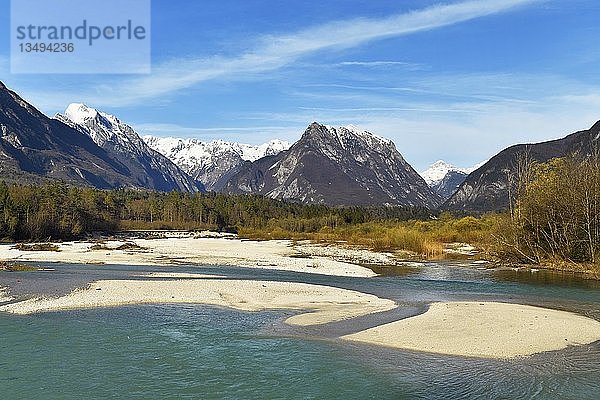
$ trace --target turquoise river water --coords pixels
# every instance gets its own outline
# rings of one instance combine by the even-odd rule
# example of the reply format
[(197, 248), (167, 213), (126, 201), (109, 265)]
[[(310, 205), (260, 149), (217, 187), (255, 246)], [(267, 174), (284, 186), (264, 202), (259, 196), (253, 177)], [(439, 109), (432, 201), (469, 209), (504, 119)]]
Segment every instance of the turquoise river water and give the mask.
[[(46, 313), (27, 316), (0, 315), (0, 399), (434, 399), (600, 399), (600, 343), (508, 361), (444, 356), (345, 343), (337, 339), (339, 335), (424, 311), (428, 302), (444, 300), (490, 300), (538, 305), (573, 311), (600, 320), (600, 286), (597, 282), (544, 272), (527, 272), (483, 270), (447, 263), (411, 268), (385, 269), (385, 275), (370, 279), (359, 279), (297, 274), (274, 271), (208, 267), (177, 267), (179, 272), (219, 273), (236, 278), (300, 281), (359, 290), (396, 300), (402, 307), (399, 311), (321, 327), (291, 328), (281, 323), (290, 311), (248, 313), (199, 305), (151, 305)], [(124, 266), (57, 265), (53, 272), (15, 273), (0, 275), (0, 283), (11, 287), (16, 294), (45, 290), (50, 294), (66, 293), (90, 280), (135, 276), (143, 268)]]

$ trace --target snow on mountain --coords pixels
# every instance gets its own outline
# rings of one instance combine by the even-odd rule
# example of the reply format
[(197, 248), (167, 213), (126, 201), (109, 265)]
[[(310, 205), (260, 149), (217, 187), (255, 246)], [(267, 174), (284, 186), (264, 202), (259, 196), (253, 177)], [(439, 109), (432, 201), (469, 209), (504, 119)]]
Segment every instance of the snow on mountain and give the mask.
[(63, 114), (56, 114), (56, 119), (87, 135), (98, 145), (125, 165), (128, 169), (128, 175), (134, 178), (141, 187), (164, 191), (178, 190), (195, 192), (201, 189), (200, 185), (166, 157), (149, 147), (134, 130), (131, 126), (124, 123), (115, 116), (97, 110), (80, 103), (74, 103), (69, 105)]
[(385, 138), (372, 133), (368, 131), (362, 130), (354, 125), (351, 124), (343, 127), (336, 127), (328, 125), (325, 125), (325, 127), (336, 135), (342, 144), (350, 138), (357, 138), (365, 142), (370, 146), (387, 146), (394, 143), (389, 139)]
[(459, 172), (467, 175), (482, 165), (483, 163), (478, 164), (470, 168), (461, 168), (448, 163), (442, 160), (439, 160), (429, 166), (429, 168), (419, 173), (423, 177), (430, 187), (434, 186), (443, 180), (446, 175), (451, 171), (455, 172)]
[(66, 109), (64, 115), (57, 114), (56, 118), (72, 126), (76, 125), (80, 130), (84, 130), (101, 148), (108, 142), (112, 142), (116, 145), (122, 146), (124, 150), (136, 151), (144, 147), (144, 142), (130, 126), (123, 123), (116, 117), (110, 114), (104, 113), (80, 103), (72, 103)]
[(460, 168), (450, 164), (442, 160), (439, 160), (434, 163), (426, 170), (420, 173), (432, 190), (443, 198), (444, 200), (449, 198), (455, 192), (470, 173), (474, 171), (485, 163), (485, 161), (470, 168)]
[(169, 137), (156, 137), (148, 135), (143, 137), (144, 141), (155, 150), (166, 156), (194, 178), (203, 183), (208, 190), (220, 190), (222, 183), (246, 161), (252, 162), (264, 157), (276, 155), (290, 147), (290, 143), (276, 139), (260, 145), (254, 145), (216, 140), (209, 142), (204, 142), (197, 139), (189, 138), (185, 139)]
[(10, 90), (0, 81), (0, 179), (25, 184), (59, 180), (78, 186), (89, 186), (105, 189), (126, 187), (131, 188), (143, 187), (127, 173), (125, 166), (101, 148), (88, 136), (79, 131), (46, 116), (14, 92)]
[(98, 111), (83, 104), (79, 103), (71, 103), (66, 109), (64, 114), (68, 119), (77, 124), (85, 124), (86, 121), (92, 120), (96, 118), (98, 114)]

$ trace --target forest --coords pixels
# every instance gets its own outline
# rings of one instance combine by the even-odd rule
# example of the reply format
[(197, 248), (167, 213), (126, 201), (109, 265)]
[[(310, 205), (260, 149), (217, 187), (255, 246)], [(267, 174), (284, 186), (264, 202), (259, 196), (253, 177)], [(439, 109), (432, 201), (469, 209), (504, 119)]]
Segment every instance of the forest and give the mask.
[(283, 225), (286, 230), (297, 232), (310, 232), (326, 227), (334, 229), (341, 225), (389, 220), (427, 219), (434, 214), (424, 208), (382, 207), (358, 207), (336, 208), (318, 205), (305, 205), (275, 200), (255, 195), (229, 195), (212, 193), (194, 194), (175, 192), (166, 193), (136, 190), (116, 190), (108, 191), (89, 188), (74, 187), (60, 182), (47, 183), (39, 186), (10, 184), (0, 181), (0, 208), (2, 215), (0, 222), (0, 239), (6, 241), (75, 239), (96, 232), (110, 233), (123, 230), (144, 229), (167, 229), (210, 230), (236, 232), (240, 229), (259, 230), (272, 225), (274, 221)]

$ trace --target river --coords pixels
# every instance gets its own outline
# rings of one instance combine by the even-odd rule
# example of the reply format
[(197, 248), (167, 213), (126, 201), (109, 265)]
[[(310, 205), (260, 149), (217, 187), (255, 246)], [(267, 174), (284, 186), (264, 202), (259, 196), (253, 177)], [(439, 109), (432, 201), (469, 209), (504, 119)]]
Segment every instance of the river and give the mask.
[[(275, 311), (250, 313), (199, 305), (151, 305), (45, 313), (26, 316), (0, 315), (0, 396), (5, 399), (72, 399), (95, 398), (144, 399), (417, 399), (505, 399), (528, 398), (551, 399), (597, 399), (600, 392), (600, 342), (515, 360), (491, 360), (428, 354), (343, 342), (337, 339), (340, 335), (423, 312), (432, 301), (477, 300), (512, 302), (568, 310), (600, 320), (600, 283), (571, 275), (541, 271), (493, 270), (449, 262), (417, 266), (376, 269), (384, 275), (369, 279), (349, 278), (227, 267), (177, 266), (177, 272), (216, 273), (239, 279), (284, 280), (328, 285), (357, 290), (396, 300), (401, 305), (396, 311), (315, 327), (289, 327), (282, 322), (292, 311)], [(4, 273), (0, 278), (18, 297), (38, 293), (61, 295), (92, 280), (135, 277), (142, 271), (165, 271), (165, 267), (148, 267), (50, 264), (54, 271)]]

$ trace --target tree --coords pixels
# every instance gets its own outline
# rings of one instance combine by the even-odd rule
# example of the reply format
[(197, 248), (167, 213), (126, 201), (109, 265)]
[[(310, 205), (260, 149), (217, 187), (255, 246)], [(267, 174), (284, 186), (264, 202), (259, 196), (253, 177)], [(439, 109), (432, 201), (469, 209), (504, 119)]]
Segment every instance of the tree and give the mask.
[(566, 157), (553, 159), (544, 164), (524, 163), (515, 186), (515, 197), (511, 207), (512, 236), (508, 241), (522, 261), (537, 262), (544, 260), (557, 260), (577, 262), (597, 262), (600, 249), (600, 159), (597, 154), (585, 157), (575, 154)]

